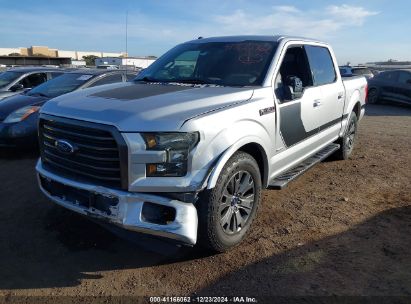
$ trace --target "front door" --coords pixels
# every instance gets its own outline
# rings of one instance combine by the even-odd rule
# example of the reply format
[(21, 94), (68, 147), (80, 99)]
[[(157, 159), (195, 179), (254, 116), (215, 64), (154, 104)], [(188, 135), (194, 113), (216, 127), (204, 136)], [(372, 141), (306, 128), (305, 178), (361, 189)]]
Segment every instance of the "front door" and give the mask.
[[(304, 46), (298, 45), (293, 45), (288, 47), (281, 61), (280, 69), (276, 76), (274, 85), (275, 95), (278, 102), (277, 113), (277, 126), (278, 130), (276, 138), (276, 163), (275, 167), (280, 171), (284, 168), (297, 161), (312, 150), (316, 145), (314, 136), (318, 134), (321, 124), (321, 109), (320, 105), (323, 98), (321, 88), (313, 86), (313, 81), (307, 57)], [(295, 86), (296, 81), (301, 84), (301, 89)], [(309, 139), (311, 143), (310, 145), (302, 144)]]

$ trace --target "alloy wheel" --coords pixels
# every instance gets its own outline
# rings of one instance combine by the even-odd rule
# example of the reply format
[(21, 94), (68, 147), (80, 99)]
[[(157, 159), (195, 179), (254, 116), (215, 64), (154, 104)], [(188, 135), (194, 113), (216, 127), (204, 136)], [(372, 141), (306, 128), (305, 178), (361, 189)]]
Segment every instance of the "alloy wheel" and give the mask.
[(255, 190), (254, 180), (251, 174), (245, 171), (239, 171), (232, 175), (228, 182), (225, 186), (220, 201), (219, 209), (220, 221), (221, 226), (226, 234), (234, 234), (239, 232), (243, 228), (244, 228), (248, 221), (255, 201)]

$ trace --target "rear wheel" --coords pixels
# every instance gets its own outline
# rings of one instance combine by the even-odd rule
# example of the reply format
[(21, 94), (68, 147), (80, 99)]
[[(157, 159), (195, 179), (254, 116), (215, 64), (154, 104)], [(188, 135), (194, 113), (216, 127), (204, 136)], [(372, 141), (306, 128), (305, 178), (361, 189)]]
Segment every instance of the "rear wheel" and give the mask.
[(348, 124), (345, 133), (342, 138), (339, 139), (338, 142), (340, 144), (340, 148), (335, 154), (336, 159), (345, 160), (349, 158), (349, 157), (352, 153), (354, 146), (355, 141), (357, 137), (357, 131), (358, 121), (357, 116), (355, 112), (352, 112), (348, 120)]
[(379, 94), (377, 90), (378, 89), (372, 88), (374, 89), (370, 89), (368, 93), (368, 103), (373, 104), (377, 104), (379, 101)]
[(214, 251), (223, 252), (241, 242), (245, 236), (255, 216), (261, 197), (262, 185), (260, 173), (258, 165), (254, 158), (248, 154), (243, 152), (236, 152), (230, 159), (224, 167), (219, 177), (216, 185), (213, 189), (204, 191), (200, 196), (198, 207), (199, 221), (199, 244)]

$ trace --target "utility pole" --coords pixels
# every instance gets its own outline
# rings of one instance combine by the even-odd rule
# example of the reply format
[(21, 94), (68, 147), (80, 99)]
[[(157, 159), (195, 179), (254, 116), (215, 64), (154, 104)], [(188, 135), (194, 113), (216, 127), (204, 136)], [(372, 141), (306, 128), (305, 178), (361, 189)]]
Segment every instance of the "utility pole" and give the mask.
[[(128, 10), (126, 10), (126, 23), (125, 32), (126, 38), (125, 36), (126, 52), (126, 58), (129, 56), (128, 55)], [(126, 64), (127, 63), (127, 59), (126, 60)]]

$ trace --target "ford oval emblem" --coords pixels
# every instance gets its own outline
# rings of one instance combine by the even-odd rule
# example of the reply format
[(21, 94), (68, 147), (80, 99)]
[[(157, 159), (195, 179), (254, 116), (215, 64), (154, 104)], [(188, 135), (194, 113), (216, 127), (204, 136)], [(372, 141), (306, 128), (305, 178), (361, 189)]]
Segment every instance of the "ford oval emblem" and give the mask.
[(76, 152), (76, 147), (72, 144), (66, 140), (56, 140), (54, 144), (58, 151), (65, 154), (72, 154)]

